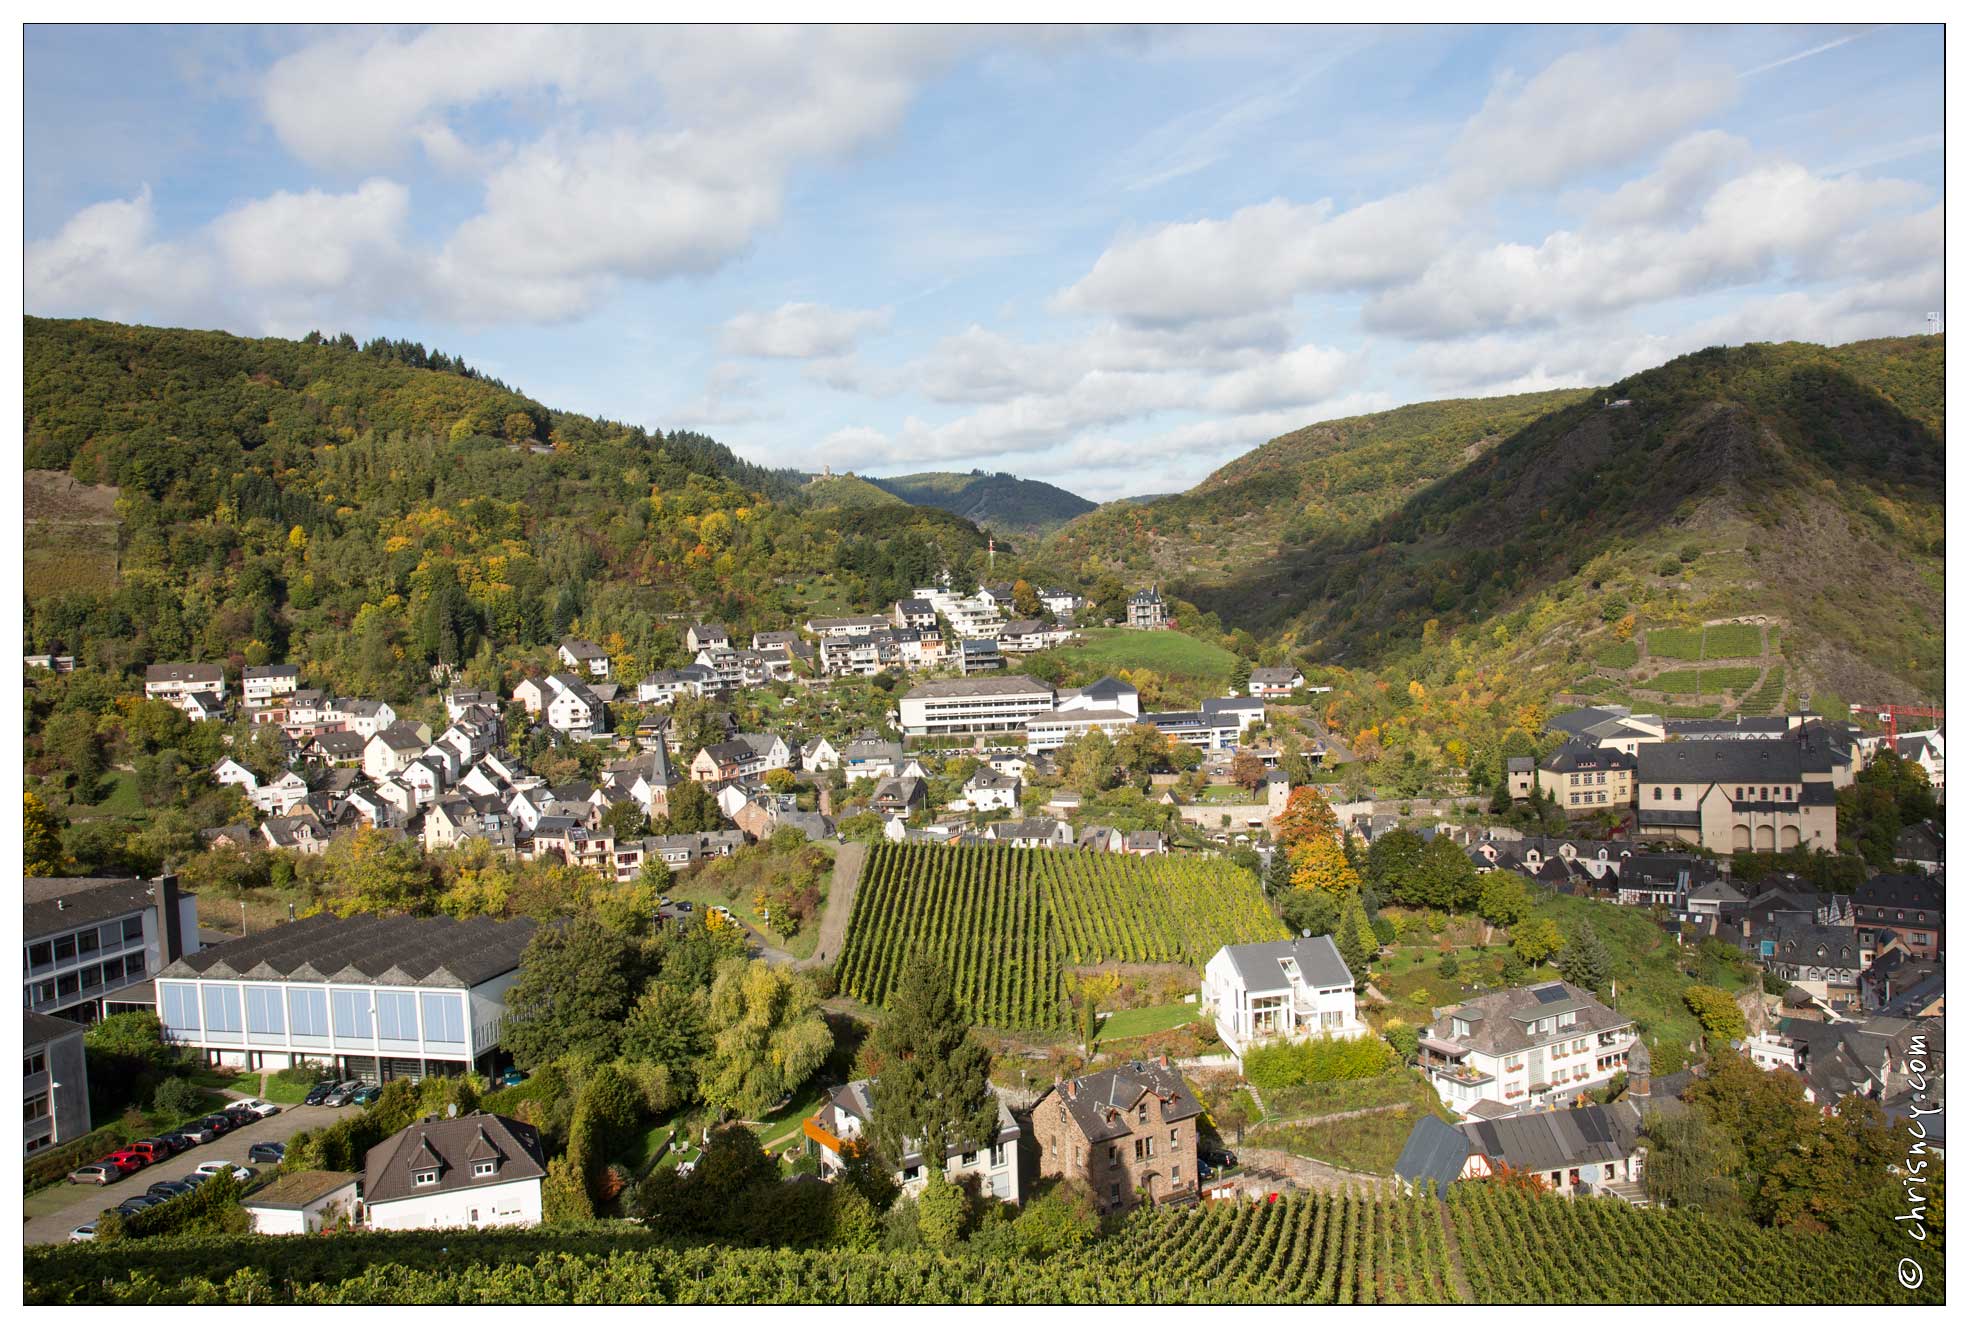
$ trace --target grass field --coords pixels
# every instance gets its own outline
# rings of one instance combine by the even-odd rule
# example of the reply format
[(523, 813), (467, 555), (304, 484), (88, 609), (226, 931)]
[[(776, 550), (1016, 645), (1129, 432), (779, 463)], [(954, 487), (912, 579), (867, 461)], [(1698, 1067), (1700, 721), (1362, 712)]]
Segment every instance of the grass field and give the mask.
[(1121, 669), (1147, 669), (1174, 678), (1194, 680), (1205, 689), (1200, 695), (1214, 695), (1225, 690), (1238, 657), (1220, 647), (1174, 631), (1145, 631), (1117, 628), (1089, 630), (1083, 641), (1056, 649), (1055, 654), (1072, 668), (1097, 674), (1115, 672)]
[(1702, 658), (1702, 629), (1656, 629), (1646, 633), (1646, 642), (1649, 655), (1656, 658), (1697, 662)]
[(1195, 1021), (1199, 1008), (1194, 1002), (1177, 1002), (1159, 1006), (1117, 1011), (1101, 1022), (1097, 1035), (1097, 1042), (1108, 1042), (1146, 1036), (1182, 1026)]
[(1599, 648), (1595, 654), (1595, 661), (1599, 666), (1614, 668), (1630, 668), (1639, 662), (1639, 644), (1631, 641), (1617, 642)]

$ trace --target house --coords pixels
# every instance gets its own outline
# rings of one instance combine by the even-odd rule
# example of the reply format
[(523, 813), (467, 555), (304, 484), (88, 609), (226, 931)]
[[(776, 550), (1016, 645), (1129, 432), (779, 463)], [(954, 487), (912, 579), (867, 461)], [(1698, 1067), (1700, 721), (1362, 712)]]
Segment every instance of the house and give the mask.
[(1896, 863), (1915, 871), (1933, 874), (1942, 871), (1945, 865), (1944, 852), (1944, 836), (1942, 828), (1932, 821), (1904, 828), (1896, 839), (1894, 854)]
[(480, 1110), (452, 1117), (427, 1116), (370, 1149), (365, 1157), (362, 1190), (368, 1225), (372, 1230), (533, 1226), (542, 1220), (541, 1190), (546, 1171), (545, 1154), (535, 1127), (512, 1118)]
[(434, 1074), (490, 1073), (505, 1012), (504, 998), (535, 925), (532, 920), (323, 914), (256, 932), (179, 958), (157, 972), (154, 1001), (168, 1040), (198, 1051), (206, 1063), (251, 1070), (284, 1068), (303, 1062), (325, 1063), (336, 1075), (373, 1080)]
[(902, 743), (876, 738), (859, 738), (849, 742), (843, 752), (843, 766), (845, 777), (850, 780), (892, 778), (900, 773), (904, 760)]
[(1574, 1195), (1614, 1193), (1636, 1200), (1645, 1150), (1641, 1135), (1641, 1111), (1632, 1101), (1623, 1100), (1610, 1105), (1589, 1105), (1489, 1119), (1476, 1119), (1455, 1127), (1429, 1116), (1416, 1122), (1395, 1168), (1398, 1178), (1440, 1196), (1450, 1181), (1491, 1176), (1505, 1169), (1534, 1176), (1547, 1189)]
[(195, 896), (179, 890), (175, 875), (166, 874), (151, 882), (137, 878), (24, 878), (23, 887), (24, 1006), (27, 1010), (87, 1025), (141, 1001), (144, 985), (160, 968), (200, 946)]
[(1509, 796), (1515, 800), (1528, 800), (1531, 796), (1532, 790), (1537, 783), (1535, 760), (1529, 756), (1507, 756), (1505, 760), (1506, 779)]
[(387, 702), (357, 698), (341, 698), (333, 701), (325, 708), (322, 718), (324, 727), (345, 729), (366, 739), (397, 722), (397, 714)]
[(1071, 1178), (1086, 1184), (1104, 1214), (1124, 1211), (1138, 1204), (1191, 1203), (1198, 1195), (1197, 1123), (1203, 1108), (1166, 1057), (1150, 1061), (1132, 1061), (1103, 1072), (1054, 1084), (1032, 1108), (1030, 1118), (1042, 1176)]
[(937, 629), (937, 613), (934, 605), (926, 599), (908, 598), (895, 602), (889, 619), (899, 628), (933, 631)]
[(1835, 791), (1832, 758), (1822, 731), (1806, 726), (1780, 739), (1688, 739), (1640, 744), (1637, 753), (1638, 831), (1645, 836), (1683, 840), (1724, 855), (1739, 850), (1835, 849), (1836, 845)]
[(422, 756), (429, 742), (428, 730), (405, 723), (391, 725), (371, 735), (362, 751), (362, 769), (364, 774), (374, 780), (396, 775)]
[[(565, 673), (547, 675), (537, 688), (548, 727), (571, 739), (584, 742), (607, 725), (605, 703), (595, 690), (576, 676)], [(526, 680), (521, 687), (534, 684), (536, 680)], [(529, 706), (529, 714), (542, 713)], [(516, 699), (521, 695), (516, 688)]]
[(679, 781), (666, 749), (659, 745), (640, 752), (638, 756), (606, 765), (602, 771), (604, 790), (630, 798), (652, 819), (668, 815), (668, 793)]
[(313, 815), (298, 815), (268, 817), (262, 823), (260, 829), (266, 848), (313, 855), (326, 852), (328, 837), (326, 830)]
[(964, 804), (973, 811), (1014, 810), (1018, 808), (1021, 785), (1017, 778), (1000, 774), (989, 767), (980, 767), (964, 785)]
[(362, 735), (346, 730), (337, 730), (316, 735), (304, 749), (305, 753), (331, 766), (363, 766), (369, 740)]
[(307, 781), (295, 771), (288, 769), (272, 780), (261, 785), (250, 793), (249, 800), (255, 808), (263, 813), (281, 816), (291, 815), (308, 798), (310, 791)]
[(1260, 666), (1251, 668), (1248, 684), (1249, 695), (1262, 698), (1278, 698), (1287, 697), (1305, 686), (1305, 679), (1300, 671), (1289, 666)]
[(708, 649), (729, 648), (732, 642), (727, 627), (720, 623), (704, 624), (694, 624), (688, 627), (685, 637), (685, 645), (692, 654)]
[(800, 750), (800, 765), (803, 770), (821, 772), (834, 770), (842, 764), (842, 752), (829, 740), (823, 737), (809, 741)]
[(1557, 981), (1485, 994), (1457, 1007), (1441, 1009), (1420, 1040), (1420, 1066), (1447, 1107), (1467, 1118), (1500, 1116), (1532, 1108), (1563, 1105), (1592, 1088), (1611, 1080), (1624, 1069), (1636, 1036), (1631, 1021), (1572, 984)]
[(1073, 830), (1067, 823), (1048, 818), (1028, 819), (993, 823), (984, 830), (986, 840), (1017, 848), (1034, 849), (1061, 848), (1070, 847), (1074, 842)]
[(353, 1172), (308, 1170), (280, 1175), (241, 1198), (240, 1204), (250, 1219), (252, 1232), (263, 1235), (316, 1235), (326, 1227), (353, 1220), (358, 1210), (361, 1175)]
[(557, 657), (562, 665), (569, 670), (584, 671), (591, 679), (606, 680), (610, 677), (610, 661), (607, 652), (597, 644), (581, 639), (569, 638), (562, 641), (558, 648)]
[[(873, 1117), (873, 1099), (877, 1082), (863, 1078), (829, 1091), (818, 1111), (803, 1121), (807, 1152), (819, 1162), (821, 1176), (831, 1179), (841, 1171), (845, 1158), (863, 1146)], [(1019, 1126), (1003, 1098), (997, 1098), (998, 1127), (991, 1141), (958, 1141), (946, 1145), (943, 1173), (953, 1181), (976, 1176), (980, 1193), (1017, 1205), (1022, 1198), (1019, 1183)], [(906, 1142), (903, 1157), (897, 1161), (893, 1179), (905, 1195), (916, 1195), (929, 1181), (919, 1142)]]
[(1540, 790), (1557, 806), (1572, 815), (1599, 810), (1622, 809), (1633, 804), (1636, 758), (1616, 749), (1569, 743), (1554, 751), (1539, 764), (1537, 777)]
[(958, 643), (958, 667), (961, 674), (968, 675), (1004, 669), (1005, 660), (998, 642), (994, 638), (962, 639)]
[(1859, 976), (1873, 961), (1876, 931), (1857, 927), (1850, 919), (1827, 922), (1792, 911), (1778, 911), (1769, 919), (1750, 914), (1759, 907), (1757, 899), (1746, 905), (1746, 915), (1742, 920), (1740, 946), (1759, 962), (1765, 973), (1838, 1010), (1856, 1010), (1860, 1007)]
[(1035, 618), (1010, 621), (999, 631), (998, 640), (1002, 651), (1016, 653), (1031, 653), (1062, 644), (1073, 636), (1071, 629), (1049, 625)]
[(1077, 593), (1066, 589), (1048, 588), (1039, 593), (1040, 603), (1060, 621), (1070, 621), (1087, 606), (1086, 598)]
[(1199, 1013), (1211, 1017), (1223, 1042), (1240, 1060), (1251, 1046), (1272, 1040), (1297, 1041), (1328, 1037), (1357, 1037), (1367, 1030), (1356, 1014), (1354, 977), (1329, 936), (1222, 946), (1206, 965), (1200, 992)]
[(884, 780), (878, 785), (870, 801), (870, 809), (879, 813), (905, 816), (925, 806), (927, 801), (927, 787), (924, 781), (915, 777), (896, 777)]
[(77, 662), (73, 655), (47, 653), (23, 655), (23, 669), (40, 669), (59, 674), (73, 673)]
[(1858, 927), (1887, 932), (1900, 939), (1912, 956), (1923, 961), (1943, 958), (1944, 891), (1940, 879), (1928, 876), (1897, 873), (1877, 875), (1855, 889), (1852, 899)]
[(1151, 587), (1137, 592), (1128, 599), (1126, 607), (1126, 627), (1138, 629), (1154, 629), (1163, 627), (1168, 621), (1167, 610), (1157, 588)]
[[(818, 638), (865, 636), (892, 625), (891, 616), (876, 614), (836, 617), (817, 617), (807, 620), (802, 626), (808, 634)], [(934, 628), (933, 620), (928, 626)]]
[(265, 708), (273, 704), (276, 698), (288, 696), (298, 690), (299, 667), (286, 664), (247, 666), (242, 670), (242, 702), (249, 710)]
[(911, 737), (980, 733), (1001, 733), (1022, 731), (1032, 715), (1052, 709), (1055, 695), (1051, 687), (1026, 675), (1013, 674), (926, 681), (915, 686), (898, 701), (898, 714), (903, 733)]
[(30, 1157), (89, 1134), (92, 1125), (89, 1101), (83, 1025), (27, 1009), (23, 1013), (24, 1097), (24, 1157)]
[(1943, 729), (1938, 729), (1898, 735), (1894, 744), (1896, 752), (1903, 760), (1919, 766), (1924, 770), (1938, 801), (1944, 797), (1945, 755), (1945, 734)]
[(221, 707), (226, 695), (224, 668), (219, 664), (187, 663), (163, 663), (147, 666), (145, 673), (145, 698), (152, 700), (162, 700), (182, 710), (198, 709), (209, 715)]
[(237, 786), (250, 799), (259, 787), (259, 779), (253, 772), (232, 758), (228, 757), (221, 760), (211, 771), (213, 781), (220, 786)]

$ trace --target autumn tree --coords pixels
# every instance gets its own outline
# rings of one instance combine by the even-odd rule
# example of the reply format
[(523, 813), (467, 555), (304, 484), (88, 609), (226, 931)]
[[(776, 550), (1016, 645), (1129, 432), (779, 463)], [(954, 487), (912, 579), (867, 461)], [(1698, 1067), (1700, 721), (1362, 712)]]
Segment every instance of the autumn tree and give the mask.
[(24, 794), (23, 852), (25, 875), (29, 877), (54, 877), (64, 875), (70, 868), (61, 840), (61, 823), (36, 794), (28, 792)]
[(1340, 829), (1337, 816), (1321, 792), (1314, 785), (1291, 790), (1286, 806), (1276, 820), (1276, 835), (1279, 842), (1289, 850), (1315, 838), (1323, 838), (1337, 841)]
[(713, 1034), (713, 1049), (701, 1068), (702, 1097), (713, 1106), (742, 1117), (757, 1118), (801, 1085), (827, 1059), (834, 1041), (808, 977), (755, 960), (732, 959), (720, 963), (711, 991), (709, 1021)]
[(1361, 884), (1359, 876), (1348, 861), (1344, 851), (1336, 840), (1323, 836), (1315, 836), (1290, 850), (1293, 888), (1302, 891), (1315, 891), (1341, 898), (1358, 891)]
[(1253, 792), (1265, 781), (1266, 771), (1263, 763), (1256, 754), (1246, 750), (1240, 750), (1233, 758), (1230, 767), (1231, 782)]
[(1546, 918), (1536, 918), (1512, 928), (1512, 948), (1517, 958), (1527, 966), (1537, 966), (1559, 951), (1564, 944), (1564, 938), (1553, 921)]
[(1683, 1002), (1696, 1017), (1712, 1044), (1727, 1044), (1742, 1039), (1748, 1030), (1744, 1014), (1730, 994), (1714, 986), (1692, 985), (1683, 992)]

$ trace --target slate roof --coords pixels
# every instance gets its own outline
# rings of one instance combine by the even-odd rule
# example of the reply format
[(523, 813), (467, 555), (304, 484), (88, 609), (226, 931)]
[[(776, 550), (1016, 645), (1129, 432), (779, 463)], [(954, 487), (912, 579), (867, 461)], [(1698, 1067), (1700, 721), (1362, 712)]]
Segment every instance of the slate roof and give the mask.
[(1278, 991), (1292, 986), (1280, 965), (1287, 957), (1295, 960), (1306, 985), (1316, 988), (1351, 987), (1355, 980), (1330, 936), (1230, 945), (1222, 948), (1249, 992)]
[[(1575, 1037), (1628, 1025), (1629, 1019), (1604, 1005), (1589, 993), (1561, 980), (1486, 994), (1437, 1017), (1429, 1031), (1432, 1036), (1487, 1055), (1499, 1056), (1555, 1041), (1561, 1037)], [(1576, 1012), (1575, 1022), (1559, 1032), (1533, 1037), (1526, 1034), (1524, 1021), (1569, 1010)], [(1471, 1025), (1469, 1035), (1452, 1036), (1453, 1018), (1463, 1018)]]
[(30, 1010), (23, 1010), (23, 1046), (28, 1047), (52, 1043), (63, 1038), (83, 1034), (87, 1031), (83, 1025)]
[(1939, 915), (1945, 907), (1941, 882), (1931, 877), (1915, 874), (1892, 873), (1877, 875), (1856, 888), (1853, 893), (1854, 905), (1865, 908), (1934, 910)]
[(1542, 769), (1553, 772), (1633, 770), (1636, 764), (1636, 758), (1617, 750), (1569, 743), (1548, 756), (1541, 765)]
[(560, 648), (576, 659), (584, 661), (597, 658), (607, 659), (607, 652), (595, 643), (580, 639), (568, 638), (560, 643)]
[(244, 680), (298, 677), (298, 666), (287, 664), (272, 664), (260, 666), (246, 666), (241, 673)]
[(1506, 771), (1514, 773), (1527, 773), (1533, 770), (1535, 764), (1533, 758), (1529, 756), (1512, 756), (1506, 758)]
[(1902, 830), (1896, 841), (1894, 853), (1897, 859), (1931, 862), (1942, 862), (1944, 857), (1944, 844), (1942, 836), (1933, 823), (1922, 823)]
[(219, 664), (189, 663), (160, 663), (147, 666), (145, 672), (146, 684), (163, 683), (209, 683), (224, 684), (224, 667)]
[(137, 878), (25, 878), (23, 884), (23, 939), (29, 939), (110, 920), (153, 906), (153, 883)]
[(473, 986), (515, 969), (537, 925), (530, 919), (497, 920), (481, 917), (463, 920), (356, 914), (344, 919), (327, 912), (203, 949), (178, 959), (158, 972), (161, 978), (254, 978), (297, 981), (345, 981), (410, 986), (460, 988)]
[(1251, 669), (1249, 676), (1251, 682), (1262, 684), (1289, 685), (1299, 675), (1299, 671), (1288, 666), (1272, 667), (1259, 666)]
[(1474, 1149), (1492, 1160), (1502, 1162), (1517, 1170), (1546, 1171), (1628, 1158), (1634, 1151), (1639, 1132), (1638, 1115), (1631, 1106), (1612, 1104), (1522, 1114), (1501, 1119), (1467, 1122), (1460, 1128)]
[(1417, 1185), (1422, 1194), (1441, 1196), (1449, 1184), (1459, 1177), (1468, 1158), (1472, 1142), (1462, 1131), (1437, 1117), (1429, 1115), (1419, 1119), (1413, 1127), (1395, 1167), (1396, 1176)]
[(1584, 736), (1589, 729), (1610, 719), (1624, 718), (1632, 713), (1628, 708), (1621, 706), (1606, 706), (1591, 708), (1583, 708), (1548, 718), (1547, 729), (1579, 737)]
[[(544, 1154), (535, 1128), (512, 1118), (481, 1111), (452, 1118), (426, 1117), (370, 1149), (365, 1158), (363, 1194), (367, 1206), (432, 1194), (442, 1194), (542, 1177), (546, 1174)], [(471, 1163), (484, 1159), (499, 1161), (498, 1171), (490, 1177), (473, 1177)], [(433, 1167), (440, 1171), (436, 1184), (419, 1186), (412, 1179), (416, 1170)]]
[(1177, 1070), (1153, 1062), (1131, 1061), (1115, 1068), (1073, 1081), (1075, 1092), (1069, 1096), (1067, 1084), (1056, 1084), (1048, 1096), (1057, 1098), (1084, 1139), (1090, 1143), (1130, 1136), (1136, 1126), (1130, 1112), (1145, 1094), (1153, 1094), (1164, 1102), (1164, 1121), (1183, 1120), (1200, 1115), (1203, 1109)]
[(1802, 783), (1804, 771), (1801, 744), (1788, 740), (1731, 739), (1727, 740), (1690, 740), (1645, 744), (1639, 750), (1639, 777), (1643, 782), (1702, 787), (1711, 783)]

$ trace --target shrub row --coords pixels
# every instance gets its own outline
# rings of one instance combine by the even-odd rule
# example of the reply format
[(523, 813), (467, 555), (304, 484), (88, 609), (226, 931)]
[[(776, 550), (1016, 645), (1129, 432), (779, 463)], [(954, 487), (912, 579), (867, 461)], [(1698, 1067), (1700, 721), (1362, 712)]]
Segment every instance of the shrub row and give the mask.
[(1244, 1076), (1261, 1089), (1373, 1078), (1393, 1071), (1399, 1059), (1387, 1042), (1371, 1034), (1356, 1038), (1324, 1038), (1298, 1042), (1279, 1042), (1260, 1045), (1244, 1057)]

